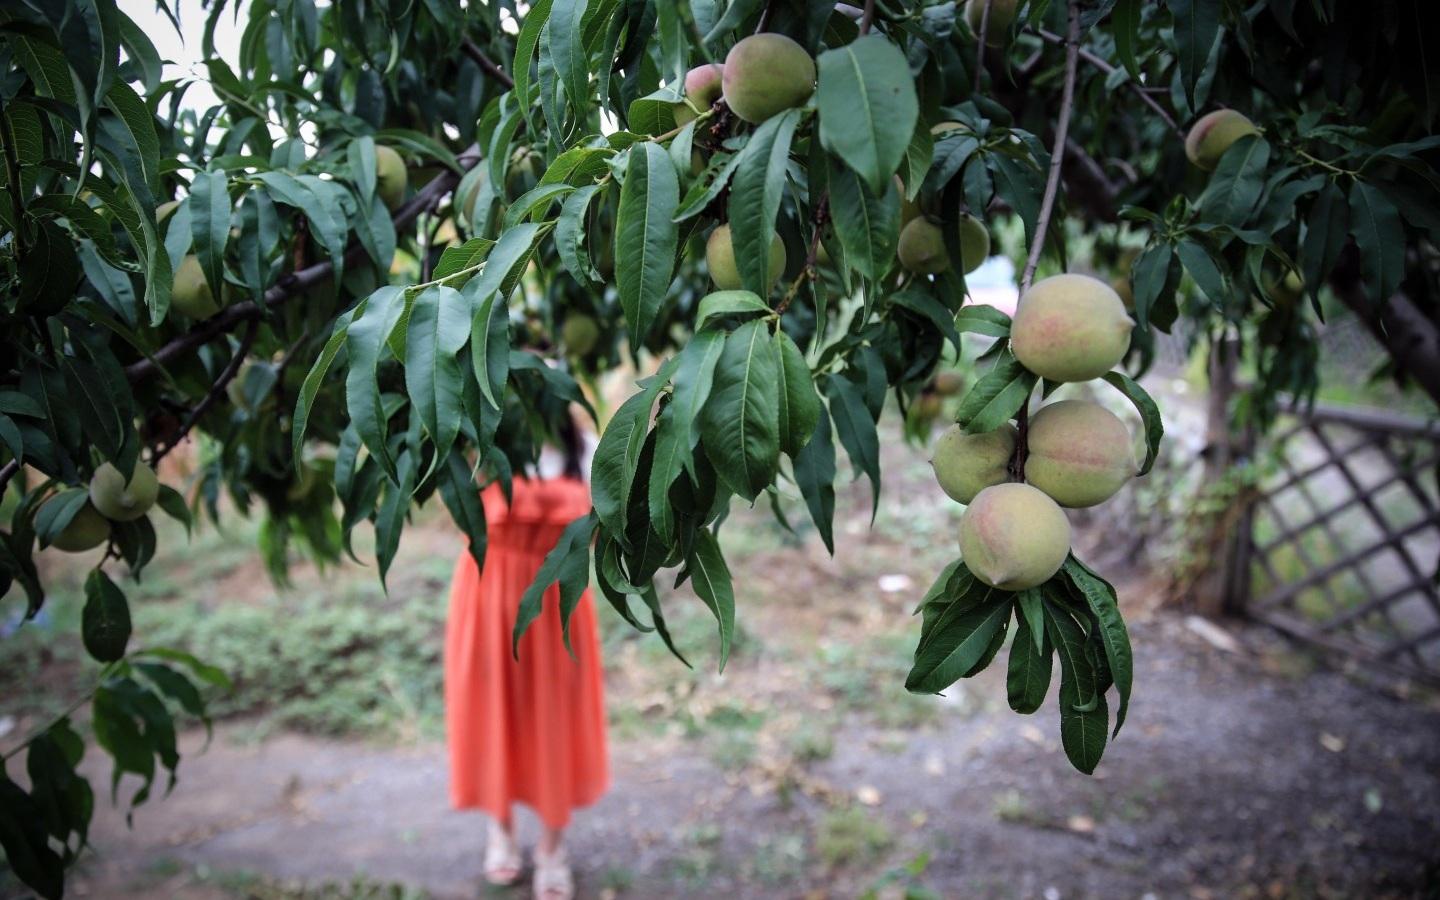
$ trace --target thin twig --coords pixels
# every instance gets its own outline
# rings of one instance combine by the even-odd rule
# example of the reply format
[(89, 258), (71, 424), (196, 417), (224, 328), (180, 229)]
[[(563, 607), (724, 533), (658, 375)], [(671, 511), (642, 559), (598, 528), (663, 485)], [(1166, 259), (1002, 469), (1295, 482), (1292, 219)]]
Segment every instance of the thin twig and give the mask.
[(1032, 242), (1020, 286), (1022, 294), (1029, 289), (1045, 243), (1058, 189), (1073, 105), (1079, 45), (1079, 14), (1076, 0), (1068, 0), (1069, 20), (1067, 32), (1065, 70), (1061, 101), (1058, 115), (1049, 171)]
[(868, 35), (872, 27), (875, 11), (875, 0), (865, 0), (863, 11), (859, 24), (859, 32), (860, 36)]
[(985, 5), (982, 11), (980, 27), (977, 37), (977, 46), (975, 72), (975, 82), (977, 91), (979, 86), (983, 69), (989, 18), (992, 0), (984, 0)]
[(475, 44), (467, 37), (462, 43), (462, 50), (487, 74), (499, 82), (507, 89), (514, 88), (514, 83), (512, 77), (493, 61)]
[[(19, 753), (61, 721), (67, 718), (74, 713), (82, 706), (93, 698), (99, 686), (98, 680), (96, 685), (73, 702), (62, 712), (47, 723), (31, 732), (19, 743), (8, 750), (0, 757), (0, 761), (7, 761)], [(102, 671), (99, 681), (103, 681), (109, 667)]]
[(20, 464), (18, 460), (13, 459), (0, 468), (0, 496), (2, 498), (9, 482), (20, 469)]
[(800, 286), (807, 278), (813, 282), (818, 276), (817, 259), (823, 230), (829, 219), (829, 205), (828, 190), (820, 196), (812, 216), (813, 231), (805, 262), (801, 271), (792, 282), (775, 310), (777, 316), (782, 316), (797, 294)]
[(249, 325), (238, 347), (217, 379), (205, 396), (189, 413), (184, 421), (163, 446), (157, 448), (151, 456), (150, 464), (153, 468), (160, 460), (178, 445), (206, 412), (211, 408), (238, 373), (248, 354), (257, 335), (260, 322), (258, 318), (249, 320)]
[[(1172, 131), (1183, 138), (1184, 133), (1170, 113), (1153, 98), (1145, 88), (1133, 79), (1127, 77), (1126, 83), (1136, 95), (1160, 117)], [(1116, 67), (1087, 49), (1079, 48), (1079, 57), (1108, 76), (1117, 71)], [(1042, 29), (1036, 29), (1034, 33), (1046, 42), (1059, 45), (1066, 42), (1064, 38)]]
[[(1078, 0), (1069, 0), (1064, 79), (1048, 176), (1032, 242), (1020, 286), (1021, 297), (1030, 287), (1045, 244), (1060, 182), (1069, 124), (1072, 112), (1078, 63), (1080, 34)], [(1029, 399), (1028, 395), (1016, 416), (1017, 434), (1016, 449), (1011, 461), (1011, 476), (1018, 481), (1023, 481), (1028, 453)]]

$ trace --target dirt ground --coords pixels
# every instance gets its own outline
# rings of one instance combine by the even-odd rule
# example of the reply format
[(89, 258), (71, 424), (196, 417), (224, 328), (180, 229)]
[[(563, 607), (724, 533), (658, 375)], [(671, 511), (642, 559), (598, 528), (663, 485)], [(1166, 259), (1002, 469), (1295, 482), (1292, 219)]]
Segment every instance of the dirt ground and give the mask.
[[(1004, 685), (992, 671), (932, 723), (912, 732), (847, 722), (835, 730), (833, 757), (806, 765), (763, 758), (738, 770), (722, 767), (682, 737), (622, 741), (613, 749), (614, 787), (601, 803), (579, 815), (570, 841), (583, 896), (860, 896), (890, 870), (928, 853), (928, 863), (913, 881), (944, 897), (1422, 896), (1440, 886), (1440, 712), (1380, 695), (1320, 670), (1300, 677), (1267, 671), (1267, 655), (1220, 654), (1168, 614), (1135, 627), (1139, 690), (1128, 725), (1092, 779), (1070, 771), (1057, 745), (1053, 707), (1027, 719), (996, 707)], [(231, 896), (196, 875), (210, 871), (248, 872), (289, 883), (345, 882), (356, 876), (418, 888), (438, 898), (479, 895), (483, 824), (477, 817), (447, 811), (443, 746), (395, 748), (286, 735), (253, 746), (235, 745), (223, 731), (206, 753), (189, 756), (174, 795), (138, 814), (132, 831), (108, 804), (98, 809), (94, 853), (75, 881), (76, 897)], [(817, 858), (814, 841), (830, 841), (833, 865)], [(1270, 639), (1255, 631), (1241, 636), (1264, 647)], [(824, 704), (802, 705), (808, 714), (827, 716)]]
[[(921, 453), (886, 444), (886, 492), (873, 528), (864, 483), (840, 490), (834, 560), (811, 534), (789, 535), (759, 512), (739, 512), (721, 532), (740, 593), (736, 648), (724, 676), (715, 674), (714, 626), (686, 588), (671, 598), (675, 631), (697, 668), (686, 671), (650, 636), (636, 635), (602, 609), (614, 786), (597, 806), (578, 813), (569, 841), (582, 897), (885, 898), (1440, 897), (1440, 705), (1432, 695), (1396, 699), (1324, 667), (1264, 629), (1227, 621), (1219, 638), (1166, 606), (1164, 573), (1117, 579), (1135, 650), (1136, 688), (1129, 719), (1092, 778), (1071, 770), (1060, 748), (1054, 694), (1034, 717), (1017, 716), (1006, 707), (1003, 663), (937, 698), (908, 696), (902, 682), (918, 631), (912, 605), (952, 554), (957, 508), (938, 493)], [(71, 896), (108, 898), (481, 897), (482, 819), (448, 810), (444, 745), (423, 727), (404, 738), (336, 739), (258, 726), (252, 717), (222, 723), (207, 750), (199, 730), (184, 735), (185, 757), (174, 793), (137, 809), (131, 829), (108, 798), (106, 758), (92, 750), (85, 762), (98, 791), (93, 847), (73, 875)], [(459, 541), (441, 516), (430, 516), (406, 533), (386, 604), (439, 603)], [(276, 596), (252, 559), (240, 552), (224, 571), (177, 557), (147, 603), (176, 603), (199, 592), (229, 604)], [(374, 579), (353, 567), (323, 575), (301, 569), (287, 598), (311, 592), (339, 603), (349, 579)], [(492, 896), (527, 897), (524, 886)]]

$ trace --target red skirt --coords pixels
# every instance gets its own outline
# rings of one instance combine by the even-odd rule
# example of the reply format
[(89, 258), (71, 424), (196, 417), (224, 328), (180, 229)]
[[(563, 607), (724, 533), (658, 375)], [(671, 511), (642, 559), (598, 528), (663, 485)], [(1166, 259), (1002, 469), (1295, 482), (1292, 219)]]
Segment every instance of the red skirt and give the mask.
[(511, 637), (520, 598), (567, 525), (590, 511), (587, 485), (575, 479), (517, 480), (513, 484), (513, 506), (507, 505), (497, 484), (482, 492), (488, 525), (488, 546), (483, 576), (468, 552), (462, 552), (454, 570), (445, 647), (445, 704), (451, 771), (451, 799), (456, 808), (479, 808), (497, 818), (508, 818), (513, 803), (529, 805), (549, 828), (567, 826), (572, 810), (595, 802), (608, 787), (607, 738), (597, 620), (591, 592), (587, 589), (570, 619), (572, 658), (564, 647), (557, 585), (544, 593), (542, 612), (520, 639), (518, 662), (511, 654)]

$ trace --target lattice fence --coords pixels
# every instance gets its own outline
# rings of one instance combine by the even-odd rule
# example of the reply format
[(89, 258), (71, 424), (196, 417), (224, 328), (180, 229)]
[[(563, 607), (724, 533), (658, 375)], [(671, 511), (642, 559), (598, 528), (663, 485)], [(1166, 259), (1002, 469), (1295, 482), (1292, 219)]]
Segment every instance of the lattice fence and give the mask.
[(1235, 580), (1244, 596), (1231, 599), (1247, 613), (1298, 638), (1395, 675), (1440, 684), (1440, 595), (1435, 578), (1440, 552), (1440, 493), (1437, 489), (1437, 468), (1440, 464), (1440, 423), (1387, 413), (1321, 407), (1294, 420), (1271, 440), (1276, 471), (1262, 483), (1245, 523), (1251, 536), (1234, 563), (1251, 577)]

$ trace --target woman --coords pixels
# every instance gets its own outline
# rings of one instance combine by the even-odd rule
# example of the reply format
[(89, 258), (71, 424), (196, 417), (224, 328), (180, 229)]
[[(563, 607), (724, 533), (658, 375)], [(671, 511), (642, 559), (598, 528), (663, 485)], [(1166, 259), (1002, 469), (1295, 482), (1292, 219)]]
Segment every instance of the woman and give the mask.
[(531, 807), (540, 819), (544, 830), (535, 851), (534, 894), (544, 900), (565, 900), (573, 895), (573, 879), (561, 841), (572, 810), (594, 803), (608, 787), (605, 716), (595, 608), (588, 589), (569, 620), (573, 657), (564, 648), (556, 585), (545, 591), (542, 615), (531, 624), (519, 643), (517, 661), (511, 654), (511, 637), (519, 601), (567, 524), (590, 511), (588, 488), (582, 477), (582, 446), (578, 430), (571, 423), (563, 435), (564, 454), (548, 448), (542, 455), (539, 477), (513, 479), (513, 502), (507, 503), (497, 483), (482, 492), (488, 525), (488, 544), (483, 575), (468, 552), (462, 552), (455, 568), (445, 650), (445, 694), (452, 777), (452, 802), (457, 809), (479, 809), (491, 816), (483, 873), (495, 885), (511, 885), (521, 877), (522, 860), (514, 835), (512, 809), (516, 802)]

